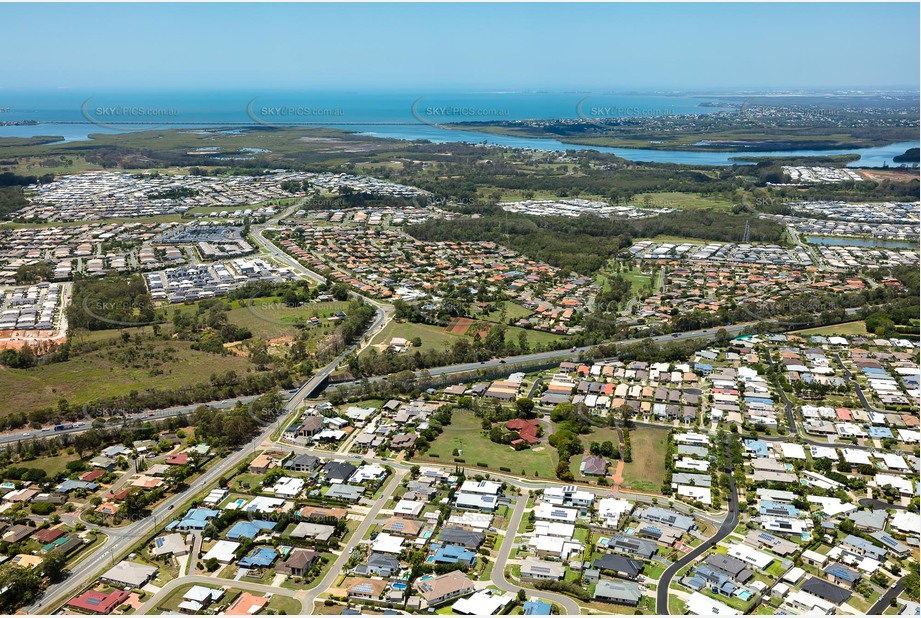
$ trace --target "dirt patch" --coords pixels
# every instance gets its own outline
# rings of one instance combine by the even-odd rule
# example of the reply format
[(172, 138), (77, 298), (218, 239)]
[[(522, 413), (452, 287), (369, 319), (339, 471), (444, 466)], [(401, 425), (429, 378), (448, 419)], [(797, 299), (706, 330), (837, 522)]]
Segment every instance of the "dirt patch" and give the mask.
[(861, 175), (870, 180), (879, 182), (886, 180), (893, 182), (910, 182), (918, 178), (918, 170), (867, 170), (861, 169), (856, 171)]
[(458, 335), (465, 335), (474, 322), (471, 318), (464, 318), (453, 318), (445, 328), (445, 332)]
[(624, 461), (617, 461), (615, 470), (612, 475), (612, 480), (613, 484), (620, 486), (623, 482), (623, 475)]

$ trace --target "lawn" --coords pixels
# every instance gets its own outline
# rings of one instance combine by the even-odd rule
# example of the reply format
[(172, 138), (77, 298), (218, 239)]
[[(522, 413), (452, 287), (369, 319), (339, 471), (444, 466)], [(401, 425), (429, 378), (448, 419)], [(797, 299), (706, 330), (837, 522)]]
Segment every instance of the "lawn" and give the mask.
[(625, 463), (623, 472), (624, 482), (623, 487), (642, 491), (658, 493), (665, 478), (665, 458), (667, 439), (667, 430), (642, 427), (630, 431), (633, 461), (629, 463)]
[[(48, 406), (55, 406), (61, 398), (66, 398), (72, 406), (78, 406), (96, 399), (126, 395), (133, 390), (141, 391), (153, 387), (164, 390), (172, 390), (201, 383), (208, 383), (211, 375), (216, 372), (236, 371), (237, 375), (245, 375), (252, 366), (246, 358), (232, 355), (222, 356), (191, 349), (191, 342), (183, 341), (144, 340), (138, 355), (140, 367), (129, 367), (121, 360), (133, 344), (105, 348), (81, 354), (72, 353), (69, 361), (42, 365), (28, 369), (14, 369), (0, 366), (0, 416), (15, 411), (26, 411)], [(155, 360), (168, 354), (173, 360)], [(164, 372), (154, 376), (153, 370)]]
[(657, 580), (659, 579), (666, 568), (662, 563), (653, 561), (651, 562), (647, 562), (645, 567), (643, 573), (648, 579)]
[(44, 456), (39, 459), (31, 460), (22, 460), (15, 465), (19, 467), (40, 468), (46, 472), (49, 479), (53, 478), (58, 474), (66, 471), (66, 465), (70, 462), (78, 460), (77, 454), (70, 455), (65, 453), (57, 456), (50, 457)]
[(458, 458), (464, 459), (467, 466), (474, 466), (480, 463), (486, 463), (489, 469), (499, 472), (501, 467), (508, 467), (513, 474), (522, 474), (546, 478), (555, 478), (555, 469), (558, 461), (556, 450), (543, 442), (535, 449), (515, 451), (510, 447), (491, 442), (481, 428), (480, 421), (473, 413), (454, 413), (452, 424), (445, 427), (443, 432), (431, 445), (427, 454), (414, 456), (414, 460), (423, 461), (427, 460), (450, 465), (454, 463), (452, 452), (456, 449), (463, 453)]
[(795, 331), (790, 331), (790, 334), (794, 334), (806, 337), (815, 335), (819, 336), (846, 335), (864, 335), (867, 333), (865, 321), (856, 321), (839, 324)]
[(302, 613), (301, 608), (301, 603), (296, 599), (286, 596), (274, 593), (268, 605), (268, 610), (276, 614), (285, 615), (297, 615)]

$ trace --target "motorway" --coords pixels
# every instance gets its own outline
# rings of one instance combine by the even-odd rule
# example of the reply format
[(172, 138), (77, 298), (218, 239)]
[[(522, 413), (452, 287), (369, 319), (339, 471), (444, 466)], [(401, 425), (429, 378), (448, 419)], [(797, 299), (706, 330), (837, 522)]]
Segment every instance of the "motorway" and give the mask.
[[(575, 358), (596, 348), (598, 346), (585, 346), (576, 348), (571, 348), (499, 358), (480, 362), (464, 363), (433, 368), (427, 370), (431, 376), (468, 372), (497, 367), (503, 365), (527, 364), (555, 360), (565, 360)], [(648, 339), (661, 343), (715, 336), (719, 330), (724, 329), (728, 334), (743, 333), (755, 323), (751, 322), (696, 330), (666, 335), (621, 340), (607, 344), (620, 346), (638, 343)], [(387, 380), (389, 376), (375, 376), (367, 379), (371, 383)], [(345, 387), (358, 385), (357, 381), (343, 384)]]
[[(72, 568), (69, 578), (49, 587), (40, 599), (26, 609), (30, 614), (47, 614), (88, 583), (102, 570), (128, 551), (143, 537), (151, 533), (171, 515), (170, 511), (186, 502), (215, 482), (222, 476), (239, 466), (252, 452), (254, 448), (270, 438), (272, 433), (300, 408), (306, 398), (316, 390), (340, 364), (360, 344), (356, 342), (348, 346), (344, 351), (297, 390), (284, 406), (283, 412), (275, 422), (269, 424), (248, 443), (218, 462), (194, 481), (194, 485), (166, 500), (152, 511), (151, 515), (126, 526), (117, 528), (99, 528), (108, 539), (92, 554)], [(383, 316), (379, 313), (376, 321), (382, 320)]]
[[(669, 615), (668, 600), (671, 581), (679, 571), (693, 562), (727, 536), (735, 529), (739, 522), (738, 496), (733, 474), (729, 473), (729, 490), (728, 509), (729, 513), (717, 531), (716, 534), (667, 568), (659, 579), (656, 592), (657, 596), (656, 613), (662, 615)], [(727, 463), (731, 461), (728, 440), (723, 445)]]

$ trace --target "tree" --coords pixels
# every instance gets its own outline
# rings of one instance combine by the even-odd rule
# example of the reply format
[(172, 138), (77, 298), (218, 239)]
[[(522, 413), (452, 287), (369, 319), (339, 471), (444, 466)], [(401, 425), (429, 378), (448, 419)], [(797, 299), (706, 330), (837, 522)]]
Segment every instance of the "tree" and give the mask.
[(40, 578), (34, 570), (22, 568), (12, 563), (12, 561), (0, 566), (0, 611), (11, 615), (18, 609), (32, 602), (38, 594), (41, 586)]
[(66, 574), (66, 566), (67, 560), (65, 555), (59, 550), (55, 549), (46, 554), (42, 563), (43, 571), (44, 575), (53, 583), (55, 583), (62, 580)]
[(532, 418), (535, 416), (533, 413), (535, 406), (533, 400), (526, 398), (518, 398), (516, 401), (516, 408), (520, 418)]

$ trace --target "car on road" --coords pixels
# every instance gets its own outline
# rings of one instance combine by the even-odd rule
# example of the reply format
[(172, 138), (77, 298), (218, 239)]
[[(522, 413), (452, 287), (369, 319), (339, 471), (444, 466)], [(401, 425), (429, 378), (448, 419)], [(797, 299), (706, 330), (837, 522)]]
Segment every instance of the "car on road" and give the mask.
[(670, 336), (673, 338), (677, 338), (679, 335), (678, 333), (674, 333)]
[(31, 437), (32, 435), (32, 434), (27, 432), (22, 434), (23, 437)]
[(176, 505), (169, 505), (167, 509), (168, 510), (173, 510), (175, 506)]
[(506, 364), (507, 361), (503, 359), (498, 361), (500, 362), (498, 363), (502, 364)]

